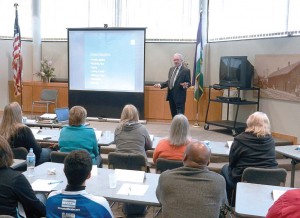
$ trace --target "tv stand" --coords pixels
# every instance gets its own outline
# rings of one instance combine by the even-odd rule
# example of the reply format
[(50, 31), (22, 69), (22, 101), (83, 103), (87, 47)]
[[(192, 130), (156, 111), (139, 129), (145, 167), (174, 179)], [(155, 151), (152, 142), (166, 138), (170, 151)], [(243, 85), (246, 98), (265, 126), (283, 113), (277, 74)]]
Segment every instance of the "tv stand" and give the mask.
[[(242, 122), (237, 122), (237, 118), (239, 111), (240, 106), (245, 105), (256, 105), (257, 112), (259, 110), (260, 88), (256, 87), (247, 88), (237, 87), (232, 87), (222, 86), (215, 84), (210, 86), (209, 87), (208, 105), (206, 113), (204, 129), (209, 131), (209, 125), (213, 125), (226, 128), (232, 131), (233, 136), (237, 135), (238, 132), (243, 131), (246, 127), (246, 123)], [(209, 121), (207, 120), (211, 102), (214, 102), (227, 104), (227, 118), (226, 120), (214, 121)], [(257, 96), (253, 101), (243, 100), (242, 100), (240, 96), (241, 92), (240, 93), (241, 90), (246, 91), (255, 91), (257, 92)], [(227, 96), (218, 96), (215, 98), (211, 99), (211, 89), (216, 89), (221, 90), (227, 90)], [(234, 120), (229, 120), (229, 105), (235, 105), (237, 106), (236, 111), (234, 116)], [(230, 96), (230, 91), (232, 90), (237, 90), (237, 96), (233, 97)]]

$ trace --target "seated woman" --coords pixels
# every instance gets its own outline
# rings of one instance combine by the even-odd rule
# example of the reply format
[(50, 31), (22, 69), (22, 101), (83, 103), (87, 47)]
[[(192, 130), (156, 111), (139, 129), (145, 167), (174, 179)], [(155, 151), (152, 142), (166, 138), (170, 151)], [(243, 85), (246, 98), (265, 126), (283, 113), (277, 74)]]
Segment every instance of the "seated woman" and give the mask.
[(0, 199), (0, 215), (9, 215), (13, 217), (18, 217), (18, 201), (23, 205), (24, 210), (27, 217), (42, 217), (46, 216), (46, 211), (45, 206), (36, 196), (30, 184), (23, 174), (10, 168), (13, 162), (13, 154), (9, 144), (1, 135), (0, 137)]
[(147, 130), (143, 125), (139, 123), (139, 116), (137, 108), (133, 105), (129, 104), (124, 107), (122, 111), (121, 116), (120, 123), (115, 130), (115, 136), (116, 152), (129, 153), (134, 153), (143, 155), (147, 159), (146, 150), (152, 149), (152, 142), (150, 138), (149, 134)]
[(18, 102), (13, 102), (5, 106), (2, 121), (0, 125), (0, 135), (4, 137), (8, 142), (10, 144), (11, 148), (24, 147), (29, 151), (31, 147), (36, 157), (36, 165), (46, 162), (50, 161), (50, 155), (51, 149), (47, 148), (42, 148), (37, 142), (30, 128), (22, 123), (22, 111), (20, 106)]
[(221, 175), (223, 175), (226, 181), (226, 187), (227, 191), (228, 201), (231, 202), (232, 192), (236, 187), (237, 182), (240, 182), (244, 169), (248, 167), (269, 168), (276, 168), (278, 164), (277, 164), (275, 152), (275, 143), (270, 130), (270, 123), (268, 118), (266, 114), (262, 112), (255, 112), (249, 116), (246, 122), (247, 126), (246, 131), (235, 137), (230, 150), (229, 157), (229, 165), (224, 165), (221, 171)]
[(69, 125), (62, 128), (58, 142), (58, 145), (61, 152), (70, 152), (74, 150), (86, 150), (90, 154), (94, 164), (101, 167), (101, 160), (99, 148), (94, 129), (90, 127), (84, 126), (86, 119), (87, 115), (87, 111), (83, 107), (79, 106), (75, 106), (70, 109), (69, 116)]
[(184, 115), (180, 114), (178, 114), (173, 118), (169, 132), (169, 134), (168, 138), (160, 140), (156, 147), (153, 156), (153, 160), (155, 164), (157, 160), (159, 158), (161, 158), (173, 160), (182, 160), (187, 145), (191, 140), (189, 129), (189, 124), (188, 120)]

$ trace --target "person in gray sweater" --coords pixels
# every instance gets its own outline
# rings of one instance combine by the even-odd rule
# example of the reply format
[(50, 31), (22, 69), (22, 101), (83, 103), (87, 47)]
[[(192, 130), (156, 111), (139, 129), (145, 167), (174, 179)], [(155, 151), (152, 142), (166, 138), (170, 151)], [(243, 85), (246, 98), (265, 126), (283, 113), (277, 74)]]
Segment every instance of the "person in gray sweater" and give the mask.
[(163, 217), (187, 217), (191, 218), (196, 217), (200, 217), (219, 218), (220, 210), (227, 204), (226, 187), (224, 178), (220, 175), (214, 172), (209, 171), (207, 167), (209, 163), (211, 153), (210, 148), (198, 141), (192, 141), (187, 147), (184, 155), (183, 162), (184, 166), (179, 168), (163, 172), (160, 176), (156, 191), (156, 195), (162, 206), (162, 213)]
[(146, 150), (152, 149), (152, 141), (147, 130), (143, 125), (139, 123), (139, 116), (137, 108), (133, 105), (129, 104), (124, 107), (122, 111), (121, 116), (120, 123), (116, 129), (114, 134), (115, 136), (116, 152), (125, 153), (131, 153), (140, 154), (144, 156), (147, 161)]

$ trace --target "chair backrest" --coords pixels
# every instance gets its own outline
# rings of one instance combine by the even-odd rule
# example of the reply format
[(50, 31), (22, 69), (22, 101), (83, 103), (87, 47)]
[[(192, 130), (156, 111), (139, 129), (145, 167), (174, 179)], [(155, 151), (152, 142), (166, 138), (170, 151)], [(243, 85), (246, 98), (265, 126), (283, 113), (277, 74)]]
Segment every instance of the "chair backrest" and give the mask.
[(50, 156), (51, 162), (60, 163), (64, 163), (64, 161), (65, 157), (70, 153), (66, 152), (52, 151), (50, 154)]
[(170, 160), (162, 158), (158, 158), (156, 162), (156, 173), (160, 174), (161, 173), (167, 170), (175, 169), (176, 168), (181, 167), (183, 166), (183, 162), (182, 161), (174, 160)]
[(41, 100), (50, 101), (56, 101), (58, 93), (58, 90), (52, 89), (43, 89), (41, 95)]
[(144, 156), (140, 154), (127, 153), (123, 153), (111, 152), (108, 155), (108, 165), (109, 169), (125, 169), (132, 170), (147, 171), (147, 165), (146, 160)]
[(14, 157), (15, 159), (19, 159), (26, 160), (28, 152), (26, 148), (22, 147), (18, 147), (16, 148), (12, 148), (12, 153), (13, 151)]
[(244, 182), (259, 184), (271, 185), (276, 186), (285, 186), (287, 172), (285, 169), (281, 168), (274, 168), (270, 169), (266, 168), (261, 168), (249, 167), (244, 170), (241, 181)]

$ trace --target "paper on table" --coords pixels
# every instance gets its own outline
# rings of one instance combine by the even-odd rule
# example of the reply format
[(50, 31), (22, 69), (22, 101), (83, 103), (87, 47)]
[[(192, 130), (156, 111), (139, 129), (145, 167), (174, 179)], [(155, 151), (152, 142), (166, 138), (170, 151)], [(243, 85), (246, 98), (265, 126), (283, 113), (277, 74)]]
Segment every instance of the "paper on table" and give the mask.
[(227, 141), (226, 146), (230, 148), (229, 149), (231, 148), (233, 141)]
[(117, 181), (133, 182), (136, 183), (143, 183), (145, 175), (145, 172), (143, 171), (126, 170), (120, 169), (115, 169), (115, 173), (117, 178)]
[(274, 201), (275, 202), (280, 196), (286, 192), (286, 190), (273, 190), (272, 193)]
[(46, 135), (34, 134), (35, 139), (38, 140), (43, 140), (50, 139), (53, 138), (49, 135)]
[(35, 120), (31, 119), (27, 119), (25, 123), (28, 124), (35, 124), (37, 122)]
[(152, 142), (154, 139), (154, 135), (152, 134), (149, 135), (151, 140)]
[(96, 138), (98, 142), (100, 138), (101, 138), (102, 132), (103, 131), (95, 130)]
[(97, 165), (93, 165), (92, 167), (91, 176), (97, 176), (98, 172), (98, 170)]
[(132, 184), (128, 183), (124, 183), (121, 187), (117, 193), (117, 194), (124, 195), (130, 195), (143, 196), (146, 192), (149, 186), (149, 185)]
[(62, 183), (62, 181), (58, 180), (48, 180), (42, 179), (38, 179), (31, 184), (33, 190), (36, 191), (49, 192), (53, 190), (58, 184)]
[(55, 119), (56, 118), (56, 114), (44, 113), (46, 114), (41, 115), (40, 118), (45, 119)]
[(34, 136), (35, 135), (37, 134), (42, 130), (38, 129), (30, 128)]

